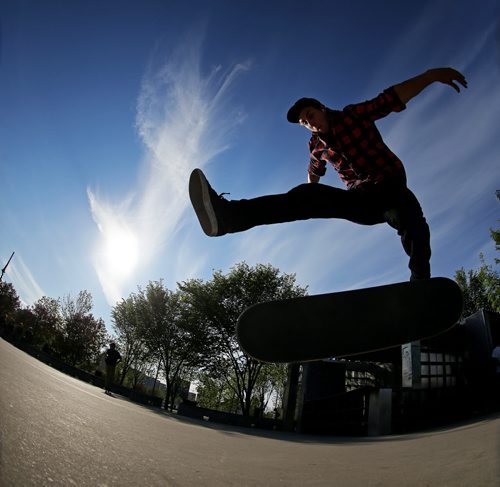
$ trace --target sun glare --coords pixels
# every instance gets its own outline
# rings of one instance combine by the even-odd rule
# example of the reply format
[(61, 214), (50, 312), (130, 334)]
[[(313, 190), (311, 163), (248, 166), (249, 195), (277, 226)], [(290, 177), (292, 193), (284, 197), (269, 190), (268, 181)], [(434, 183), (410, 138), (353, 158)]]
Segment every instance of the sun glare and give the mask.
[(124, 277), (128, 275), (135, 269), (138, 264), (139, 254), (138, 242), (136, 236), (127, 228), (116, 227), (105, 236), (104, 249), (104, 256), (105, 264), (109, 272), (116, 276), (120, 276)]

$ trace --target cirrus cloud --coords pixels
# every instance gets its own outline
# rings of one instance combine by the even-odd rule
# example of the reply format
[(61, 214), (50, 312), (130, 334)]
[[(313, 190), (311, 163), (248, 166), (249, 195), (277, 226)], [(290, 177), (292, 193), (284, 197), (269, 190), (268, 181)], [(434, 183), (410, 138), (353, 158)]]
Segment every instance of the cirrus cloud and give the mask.
[(108, 303), (113, 306), (134, 283), (139, 264), (144, 267), (151, 263), (165, 247), (166, 242), (176, 233), (183, 214), (189, 204), (186, 187), (190, 172), (195, 167), (205, 167), (216, 155), (228, 148), (228, 137), (236, 126), (243, 120), (243, 115), (236, 109), (228, 106), (230, 89), (238, 75), (250, 68), (249, 63), (242, 63), (225, 70), (220, 66), (213, 67), (206, 75), (202, 70), (201, 53), (202, 35), (192, 33), (178, 48), (168, 53), (167, 61), (162, 63), (153, 62), (144, 77), (138, 99), (136, 122), (137, 131), (145, 148), (145, 154), (142, 164), (142, 175), (130, 194), (117, 203), (110, 202), (91, 188), (87, 189), (91, 213), (99, 231), (99, 240), (94, 251), (93, 264)]

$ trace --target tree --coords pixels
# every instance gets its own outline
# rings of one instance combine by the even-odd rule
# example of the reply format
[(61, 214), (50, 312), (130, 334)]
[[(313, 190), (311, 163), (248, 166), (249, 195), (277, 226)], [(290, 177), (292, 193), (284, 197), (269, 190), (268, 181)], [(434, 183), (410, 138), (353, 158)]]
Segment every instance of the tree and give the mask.
[(106, 341), (106, 330), (105, 325), (102, 319), (96, 319), (91, 313), (93, 304), (91, 294), (87, 291), (80, 291), (76, 299), (68, 295), (62, 299), (61, 310), (63, 321), (62, 342), (59, 346), (62, 354), (69, 362), (72, 366), (79, 365), (87, 368), (97, 361), (98, 356)]
[[(462, 268), (456, 272), (455, 279), (461, 288), (464, 299), (464, 307), (463, 316), (468, 316), (481, 309), (500, 312), (500, 275), (493, 267), (485, 262), (484, 256), (480, 254), (481, 267), (477, 270), (472, 270), (466, 271)], [(495, 230), (490, 230), (490, 234), (496, 245), (496, 250), (500, 250), (500, 229)], [(497, 265), (500, 261), (499, 259), (495, 259)]]
[(467, 273), (462, 267), (455, 275), (455, 279), (461, 288), (464, 299), (464, 305), (463, 316), (468, 316), (481, 309), (500, 312), (500, 277), (498, 273), (489, 266), (483, 263), (479, 270), (469, 270)]
[(58, 300), (44, 296), (34, 303), (31, 310), (35, 318), (33, 330), (34, 342), (37, 344), (44, 344), (51, 347), (55, 344), (60, 337), (63, 329), (63, 322), (60, 308), (60, 304)]
[(211, 281), (192, 280), (182, 283), (179, 287), (186, 295), (189, 302), (191, 312), (201, 327), (206, 327), (210, 344), (210, 361), (204, 368), (216, 378), (224, 378), (226, 383), (234, 392), (239, 401), (242, 413), (250, 416), (251, 401), (255, 386), (263, 365), (242, 352), (235, 338), (235, 330), (237, 319), (244, 309), (258, 302), (302, 296), (307, 290), (296, 285), (294, 275), (280, 274), (279, 270), (269, 265), (258, 265), (252, 268), (245, 263), (239, 263), (226, 276), (219, 271), (214, 273)]
[[(234, 413), (240, 409), (240, 404), (232, 387), (231, 389), (226, 376), (216, 377), (212, 372), (204, 371), (200, 371), (197, 376), (198, 381), (197, 392), (197, 401), (199, 406), (226, 412)], [(233, 382), (231, 378), (229, 382)]]
[(20, 300), (14, 287), (11, 283), (0, 281), (0, 329), (4, 328), (7, 330), (13, 329), (15, 322), (15, 316), (20, 307)]
[(265, 364), (262, 368), (256, 382), (255, 388), (256, 392), (254, 400), (255, 407), (259, 408), (263, 412), (267, 409), (271, 399), (273, 399), (274, 407), (277, 408), (283, 407), (283, 398), (287, 380), (288, 370), (287, 364)]
[(182, 378), (190, 368), (198, 366), (202, 362), (206, 342), (203, 328), (195, 326), (186, 308), (184, 295), (180, 292), (172, 292), (165, 287), (162, 281), (148, 283), (145, 289), (140, 289), (133, 301), (137, 317), (140, 322), (141, 332), (145, 344), (152, 356), (159, 358), (163, 368), (163, 373), (166, 383), (166, 394), (165, 409), (172, 408)]
[(86, 315), (91, 313), (93, 305), (93, 301), (91, 293), (85, 290), (79, 292), (75, 300), (70, 294), (64, 296), (61, 300), (61, 313), (64, 320), (68, 320), (75, 316), (80, 315)]
[(145, 346), (144, 339), (141, 333), (141, 321), (138, 316), (136, 302), (136, 295), (132, 295), (118, 303), (113, 307), (111, 312), (113, 324), (113, 329), (116, 334), (118, 343), (122, 351), (123, 359), (121, 363), (121, 370), (119, 383), (122, 384), (128, 372), (133, 369), (132, 375), (135, 386), (139, 378), (143, 374), (148, 356)]
[(217, 409), (223, 401), (223, 396), (226, 386), (224, 379), (218, 380), (210, 374), (202, 370), (197, 376), (198, 385), (197, 386), (197, 401), (199, 406), (211, 409)]
[[(490, 233), (493, 240), (494, 240), (495, 244), (496, 251), (500, 251), (500, 228), (496, 230), (490, 229)], [(500, 263), (500, 259), (496, 258), (495, 259), (495, 263), (498, 264)]]

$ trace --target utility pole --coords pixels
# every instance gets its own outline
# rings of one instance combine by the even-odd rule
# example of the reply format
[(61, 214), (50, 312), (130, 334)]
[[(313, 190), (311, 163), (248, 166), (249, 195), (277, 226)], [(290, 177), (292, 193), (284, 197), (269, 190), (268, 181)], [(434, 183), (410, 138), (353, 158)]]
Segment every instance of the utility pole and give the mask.
[(15, 253), (16, 252), (12, 252), (12, 253), (8, 261), (4, 267), (3, 268), (1, 272), (0, 278), (0, 282), (2, 282), (2, 280), (7, 268)]

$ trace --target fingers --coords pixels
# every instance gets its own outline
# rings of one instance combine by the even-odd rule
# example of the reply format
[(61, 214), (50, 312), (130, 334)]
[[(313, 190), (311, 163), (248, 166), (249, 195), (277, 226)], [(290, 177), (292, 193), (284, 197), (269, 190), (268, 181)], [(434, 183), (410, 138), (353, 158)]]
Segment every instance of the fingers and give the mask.
[(467, 88), (467, 81), (464, 75), (461, 73), (457, 71), (455, 71), (455, 79), (465, 88)]
[(454, 88), (457, 93), (460, 93), (460, 85), (465, 88), (469, 87), (467, 81), (463, 74), (456, 70), (451, 68), (447, 68), (443, 74), (445, 75), (442, 82)]

